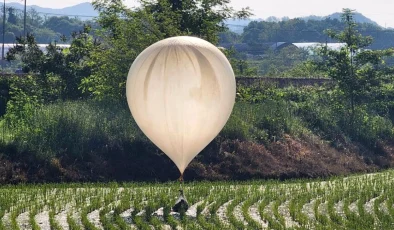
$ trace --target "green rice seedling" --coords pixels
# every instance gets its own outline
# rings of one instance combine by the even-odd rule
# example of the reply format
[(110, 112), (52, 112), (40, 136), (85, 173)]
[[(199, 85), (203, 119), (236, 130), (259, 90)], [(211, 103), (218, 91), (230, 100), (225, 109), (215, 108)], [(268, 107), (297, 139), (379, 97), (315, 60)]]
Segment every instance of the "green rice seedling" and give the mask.
[(226, 215), (229, 220), (230, 223), (235, 229), (239, 229), (244, 227), (244, 223), (240, 221), (235, 217), (234, 212), (234, 208), (241, 203), (241, 199), (237, 198), (237, 199), (232, 200), (230, 204), (227, 206)]
[(364, 205), (367, 201), (371, 199), (372, 198), (365, 195), (368, 195), (363, 192), (361, 192), (359, 200), (357, 201), (357, 205), (359, 216), (359, 224), (361, 223), (363, 227), (368, 228), (373, 228), (375, 223), (374, 224), (375, 220), (373, 216), (365, 211)]
[(51, 229), (52, 230), (62, 230), (61, 226), (59, 224), (55, 219), (55, 214), (53, 210), (52, 210), (50, 211), (49, 212), (49, 221)]
[(380, 208), (384, 203), (384, 202), (387, 198), (387, 197), (383, 195), (379, 197), (374, 201), (374, 208), (373, 206), (374, 212), (375, 214), (378, 219), (376, 222), (376, 228), (383, 229), (389, 229), (393, 224), (393, 217), (390, 215), (381, 210)]
[(209, 203), (210, 202), (204, 201), (203, 203), (197, 206), (196, 220), (197, 220), (198, 225), (202, 227), (204, 229), (211, 229), (213, 228), (212, 224), (207, 221), (207, 220), (209, 217), (203, 215), (203, 213), (202, 213), (204, 209)]
[(357, 196), (351, 194), (349, 197), (344, 199), (344, 212), (346, 216), (347, 221), (346, 222), (346, 227), (349, 228), (359, 227), (359, 218), (358, 214), (351, 211), (349, 207), (349, 205), (357, 201)]
[(207, 202), (203, 202), (202, 204), (197, 205), (196, 210), (196, 215), (198, 218), (199, 214), (200, 216), (201, 214), (204, 209), (204, 208), (207, 204)]
[(17, 216), (18, 216), (20, 212), (17, 208), (17, 210), (14, 210), (11, 214), (10, 218), (11, 220), (11, 229), (15, 230), (19, 230), (20, 229), (18, 224), (17, 221)]
[(289, 206), (290, 216), (297, 222), (303, 226), (308, 226), (310, 225), (310, 221), (308, 217), (304, 214), (302, 213), (302, 209), (303, 205), (311, 201), (311, 197), (309, 193), (303, 193), (295, 197), (290, 200)]
[(124, 219), (118, 215), (114, 215), (114, 222), (120, 229), (125, 230), (131, 230), (131, 226), (130, 225), (126, 223)]
[[(260, 211), (260, 214), (263, 220), (266, 220), (268, 223), (268, 227), (271, 229), (283, 229), (286, 227), (280, 223), (276, 218), (273, 217), (276, 215), (273, 215), (273, 210), (272, 210), (275, 204), (275, 203), (279, 203), (279, 201), (274, 201), (276, 200), (269, 202), (268, 200), (271, 198), (267, 198), (267, 202), (264, 206), (267, 210), (268, 208), (269, 213), (268, 213), (264, 211), (266, 209)], [(271, 206), (270, 208), (268, 207)], [(263, 207), (262, 205), (261, 207)], [(279, 204), (278, 205), (279, 207)]]
[(72, 230), (82, 230), (82, 227), (79, 225), (77, 223), (70, 213), (68, 213), (67, 216), (67, 222), (69, 226), (69, 229)]
[(330, 196), (328, 197), (328, 201), (327, 206), (328, 214), (330, 219), (334, 224), (338, 226), (342, 226), (344, 225), (344, 221), (342, 217), (339, 215), (337, 213), (334, 207), (334, 205), (340, 201), (342, 197), (336, 192), (335, 192)]
[(5, 209), (4, 207), (0, 207), (0, 230), (6, 230), (6, 227), (4, 226), (3, 219), (5, 213)]
[(188, 222), (188, 223), (184, 225), (184, 229), (193, 230), (200, 230), (202, 229), (201, 226), (200, 226), (195, 222)]
[(156, 229), (161, 229), (161, 228), (163, 224), (163, 222), (162, 222), (156, 217), (151, 217), (149, 223)]
[(29, 222), (31, 226), (32, 230), (40, 230), (40, 228), (36, 221), (35, 220), (35, 216), (37, 213), (37, 209), (33, 207), (33, 208), (30, 209), (29, 216)]
[(318, 222), (323, 226), (327, 226), (330, 222), (328, 218), (325, 214), (319, 212), (319, 206), (324, 204), (325, 202), (325, 200), (323, 199), (317, 199), (315, 203), (313, 208), (314, 208), (315, 217)]
[(150, 230), (151, 228), (145, 221), (144, 223), (143, 217), (137, 216), (136, 215), (133, 219), (133, 223), (135, 224), (138, 229), (146, 230)]
[(109, 218), (108, 219), (106, 215), (109, 211), (109, 209), (107, 206), (99, 211), (99, 218), (102, 225), (104, 229), (111, 230), (115, 230), (117, 229), (110, 219)]
[(133, 223), (135, 224), (138, 229), (150, 229), (149, 223), (148, 225), (144, 220), (144, 217), (140, 215), (136, 215), (138, 214), (142, 211), (142, 207), (140, 206), (135, 205), (135, 209), (133, 211), (131, 216), (132, 218)]
[(152, 217), (153, 212), (155, 212), (156, 211), (158, 207), (152, 202), (148, 202), (146, 206), (145, 207), (144, 212), (145, 210), (145, 220), (146, 222), (150, 222), (150, 221)]
[(280, 199), (275, 200), (272, 206), (272, 211), (274, 215), (275, 218), (279, 221), (280, 225), (285, 226), (286, 226), (286, 225), (285, 221), (286, 222), (284, 218), (279, 212), (279, 206), (286, 201), (286, 198), (284, 197), (280, 197)]
[(89, 221), (87, 216), (88, 212), (88, 208), (84, 209), (81, 213), (81, 221), (85, 229), (90, 230), (98, 230), (98, 229), (94, 224)]
[(249, 209), (250, 207), (258, 202), (261, 198), (260, 194), (254, 194), (251, 198), (247, 199), (243, 204), (241, 208), (242, 210), (243, 215), (245, 219), (248, 224), (248, 228), (251, 229), (259, 229), (262, 227), (250, 216)]
[(207, 218), (202, 215), (198, 215), (197, 218), (197, 223), (204, 229), (214, 229), (214, 224), (208, 222), (207, 219)]
[(388, 196), (386, 203), (387, 208), (389, 213), (391, 217), (394, 217), (394, 204), (393, 206), (394, 200), (394, 194), (389, 194), (392, 196)]

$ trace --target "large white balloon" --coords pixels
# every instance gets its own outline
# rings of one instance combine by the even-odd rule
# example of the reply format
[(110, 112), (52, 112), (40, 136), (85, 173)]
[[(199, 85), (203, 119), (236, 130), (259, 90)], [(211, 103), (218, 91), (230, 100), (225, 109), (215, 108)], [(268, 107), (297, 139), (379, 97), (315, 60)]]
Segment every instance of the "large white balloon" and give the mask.
[(234, 74), (229, 62), (220, 50), (210, 43), (199, 38), (183, 36), (170, 38), (157, 42), (146, 49), (136, 58), (129, 71), (126, 87), (128, 104), (135, 121), (147, 137), (166, 154), (176, 165), (182, 174), (187, 166), (198, 153), (210, 143), (225, 125), (231, 113), (235, 101), (236, 87)]

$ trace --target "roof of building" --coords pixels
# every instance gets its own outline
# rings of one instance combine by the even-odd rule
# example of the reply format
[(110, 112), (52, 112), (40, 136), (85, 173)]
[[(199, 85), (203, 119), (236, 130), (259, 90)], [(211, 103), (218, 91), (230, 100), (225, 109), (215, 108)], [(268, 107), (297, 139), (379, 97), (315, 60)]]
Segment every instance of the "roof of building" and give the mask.
[(306, 49), (312, 49), (323, 46), (327, 46), (330, 49), (335, 50), (339, 50), (347, 45), (345, 44), (347, 43), (324, 43), (310, 42), (308, 43), (291, 43), (294, 45), (299, 48)]

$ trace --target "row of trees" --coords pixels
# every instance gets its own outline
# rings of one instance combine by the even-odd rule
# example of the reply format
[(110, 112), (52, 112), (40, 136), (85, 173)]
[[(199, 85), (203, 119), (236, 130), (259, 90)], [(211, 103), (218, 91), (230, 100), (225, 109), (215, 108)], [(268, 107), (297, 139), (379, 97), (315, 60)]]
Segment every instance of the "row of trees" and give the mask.
[[(253, 21), (246, 27), (241, 35), (238, 35), (230, 32), (222, 35), (221, 43), (236, 43), (242, 42), (251, 45), (260, 45), (266, 42), (333, 42), (337, 41), (326, 34), (324, 30), (331, 29), (335, 31), (343, 31), (346, 25), (341, 20), (328, 18), (321, 20), (307, 20), (300, 18), (296, 18), (294, 19), (279, 21)], [(374, 42), (370, 44), (369, 48), (376, 49), (385, 49), (394, 46), (394, 29), (385, 29), (377, 25), (369, 23), (358, 23), (358, 32), (365, 36), (371, 36), (374, 38)]]
[[(49, 43), (55, 41), (60, 41), (60, 37), (64, 35), (70, 37), (71, 33), (82, 29), (84, 23), (88, 23), (95, 27), (97, 25), (92, 21), (83, 22), (79, 19), (66, 16), (56, 17), (48, 17), (47, 15), (43, 15), (38, 12), (33, 8), (28, 10), (26, 19), (27, 23), (26, 28), (27, 32), (34, 33), (36, 39), (38, 43)], [(6, 8), (6, 26), (5, 43), (14, 43), (17, 37), (23, 34), (23, 20), (24, 16), (22, 11), (19, 11), (11, 7)], [(0, 27), (0, 31), (4, 30), (3, 29), (3, 13), (1, 10)]]

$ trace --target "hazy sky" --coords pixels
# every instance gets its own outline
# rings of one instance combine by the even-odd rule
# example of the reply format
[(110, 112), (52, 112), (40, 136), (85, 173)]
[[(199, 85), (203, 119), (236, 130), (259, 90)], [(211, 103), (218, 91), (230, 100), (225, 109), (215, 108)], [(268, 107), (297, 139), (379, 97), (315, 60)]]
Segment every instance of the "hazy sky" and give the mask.
[[(252, 9), (255, 15), (254, 18), (266, 18), (269, 16), (273, 16), (280, 17), (287, 16), (291, 18), (302, 16), (314, 15), (323, 16), (340, 11), (344, 8), (349, 8), (354, 9), (375, 21), (383, 26), (394, 27), (394, 0), (325, 0), (280, 0), (276, 1), (258, 0), (232, 0), (232, 5), (237, 9), (248, 6)], [(61, 8), (88, 1), (86, 0), (27, 0), (27, 5), (38, 5), (44, 7)], [(129, 6), (135, 5), (136, 0), (123, 0)], [(18, 2), (18, 0), (6, 0), (6, 2)]]

